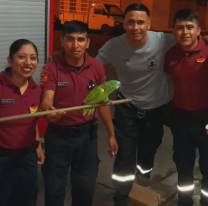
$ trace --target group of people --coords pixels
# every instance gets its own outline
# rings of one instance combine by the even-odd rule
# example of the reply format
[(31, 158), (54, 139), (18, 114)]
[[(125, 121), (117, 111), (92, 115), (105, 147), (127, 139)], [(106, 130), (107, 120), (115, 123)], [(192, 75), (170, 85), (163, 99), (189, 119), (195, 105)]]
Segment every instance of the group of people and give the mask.
[[(37, 179), (37, 164), (41, 164), (44, 178), (45, 190), (45, 206), (63, 206), (68, 175), (70, 171), (72, 206), (92, 206), (95, 183), (98, 172), (99, 161), (98, 154), (98, 114), (104, 123), (108, 132), (109, 144), (111, 148), (110, 156), (115, 157), (112, 179), (116, 192), (113, 199), (116, 206), (128, 206), (128, 196), (132, 188), (135, 176), (140, 175), (149, 179), (154, 163), (154, 157), (164, 135), (163, 126), (168, 123), (172, 133), (174, 142), (173, 148), (174, 152), (173, 158), (178, 171), (178, 206), (193, 206), (192, 194), (194, 189), (193, 176), (196, 148), (198, 148), (200, 156), (199, 164), (202, 175), (200, 205), (208, 206), (208, 137), (205, 127), (208, 122), (208, 97), (206, 93), (208, 86), (208, 46), (200, 34), (199, 16), (194, 11), (187, 9), (180, 10), (175, 15), (173, 25), (173, 34), (168, 33), (148, 31), (151, 26), (149, 9), (143, 4), (131, 4), (125, 9), (123, 25), (126, 33), (110, 40), (100, 49), (95, 59), (91, 57), (85, 52), (90, 43), (89, 35), (85, 24), (79, 21), (71, 21), (64, 24), (61, 39), (62, 51), (56, 52), (44, 66), (41, 73), (40, 84), (36, 84), (32, 79), (32, 75), (36, 70), (38, 62), (38, 52), (36, 46), (30, 41), (23, 39), (17, 40), (11, 45), (8, 60), (9, 65), (0, 75), (0, 117), (58, 109), (80, 105), (94, 87), (106, 82), (104, 65), (111, 64), (116, 70), (121, 86), (116, 99), (132, 98), (132, 103), (116, 105), (113, 120), (109, 106), (97, 108), (96, 114), (82, 116), (82, 111), (52, 113), (45, 117), (49, 123), (44, 138), (45, 154), (42, 150), (38, 133), (37, 118), (7, 122), (0, 125), (0, 206), (35, 206), (38, 192)], [(174, 94), (170, 103), (168, 96), (167, 76), (172, 80), (174, 88)]]

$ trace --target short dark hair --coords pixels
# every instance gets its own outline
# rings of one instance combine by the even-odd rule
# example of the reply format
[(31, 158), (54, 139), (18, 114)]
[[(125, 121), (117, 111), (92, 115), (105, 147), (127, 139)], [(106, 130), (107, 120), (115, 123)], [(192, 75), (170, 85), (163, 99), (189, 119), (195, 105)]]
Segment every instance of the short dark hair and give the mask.
[(177, 12), (176, 13), (174, 17), (173, 27), (175, 24), (175, 23), (177, 20), (182, 21), (192, 21), (193, 23), (194, 19), (198, 27), (199, 25), (199, 17), (198, 13), (195, 12), (195, 11), (188, 9), (182, 9)]
[(131, 4), (127, 7), (126, 8), (124, 12), (124, 19), (125, 17), (126, 16), (128, 12), (133, 11), (142, 11), (146, 12), (147, 16), (150, 16), (150, 11), (149, 10), (144, 4), (140, 3), (135, 3)]
[(88, 39), (89, 37), (88, 28), (86, 24), (81, 21), (75, 20), (71, 20), (73, 21), (68, 21), (63, 24), (63, 28), (62, 33), (64, 37), (66, 34), (77, 33), (83, 34), (85, 33)]

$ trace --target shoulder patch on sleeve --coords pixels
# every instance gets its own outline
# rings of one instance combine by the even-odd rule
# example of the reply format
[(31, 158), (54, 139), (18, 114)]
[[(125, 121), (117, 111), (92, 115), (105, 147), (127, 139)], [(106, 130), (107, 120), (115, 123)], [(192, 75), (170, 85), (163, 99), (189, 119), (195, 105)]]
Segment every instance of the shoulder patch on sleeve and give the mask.
[(42, 71), (41, 70), (40, 80), (40, 84), (44, 84), (47, 80), (48, 82), (48, 76), (46, 71), (44, 71), (44, 67)]

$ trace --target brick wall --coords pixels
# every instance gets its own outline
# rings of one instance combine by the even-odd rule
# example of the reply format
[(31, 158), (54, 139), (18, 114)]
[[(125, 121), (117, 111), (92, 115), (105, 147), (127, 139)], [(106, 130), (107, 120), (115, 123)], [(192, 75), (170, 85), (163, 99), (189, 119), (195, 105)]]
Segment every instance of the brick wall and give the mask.
[(196, 4), (196, 0), (170, 0), (169, 15), (169, 28), (172, 28), (173, 23), (173, 19), (176, 12), (181, 9), (188, 8), (186, 9), (191, 9), (198, 12), (200, 19), (200, 25), (202, 29), (206, 29), (207, 27), (207, 7), (204, 7), (200, 6), (197, 8)]

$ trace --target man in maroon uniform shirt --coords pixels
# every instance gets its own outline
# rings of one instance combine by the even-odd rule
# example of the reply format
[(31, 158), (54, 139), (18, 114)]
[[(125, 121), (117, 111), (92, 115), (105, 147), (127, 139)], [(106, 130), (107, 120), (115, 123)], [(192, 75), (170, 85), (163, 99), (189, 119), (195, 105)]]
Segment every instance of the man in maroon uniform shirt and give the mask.
[(177, 12), (174, 19), (174, 28), (173, 32), (178, 44), (170, 49), (167, 53), (165, 59), (165, 72), (172, 77), (174, 88), (174, 95), (170, 105), (172, 110), (170, 125), (174, 140), (174, 152), (173, 159), (176, 165), (178, 172), (178, 190), (179, 198), (178, 202), (179, 206), (189, 206), (193, 205), (192, 195), (194, 190), (193, 177), (193, 171), (195, 164), (195, 158), (196, 148), (198, 148), (200, 156), (199, 163), (200, 169), (203, 176), (201, 184), (201, 198), (200, 202), (202, 206), (208, 206), (208, 136), (205, 130), (205, 127), (208, 122), (208, 59), (208, 46), (205, 44), (200, 35), (199, 18), (195, 12), (187, 9), (184, 9)]
[[(50, 117), (50, 122), (45, 135), (45, 164), (44, 168), (45, 188), (45, 206), (64, 206), (65, 189), (70, 165), (71, 169), (70, 175), (72, 191), (72, 206), (90, 206), (92, 205), (95, 182), (98, 172), (98, 165), (99, 161), (97, 147), (97, 131), (98, 127), (97, 118), (97, 113), (90, 115), (83, 116), (83, 111), (76, 111), (56, 116), (62, 117), (58, 121), (54, 121), (52, 114)], [(61, 39), (63, 50), (56, 62), (48, 62), (43, 68), (41, 76), (41, 84), (43, 95), (41, 106), (42, 111), (53, 107), (57, 109), (82, 105), (84, 99), (94, 87), (105, 82), (105, 73), (103, 65), (97, 60), (91, 57), (85, 52), (89, 45), (89, 38), (84, 23), (77, 21), (72, 21), (64, 24), (63, 31), (63, 35)], [(117, 154), (117, 144), (115, 138), (110, 108), (108, 107), (97, 108), (99, 115), (103, 121), (108, 131), (110, 145), (113, 153)]]

